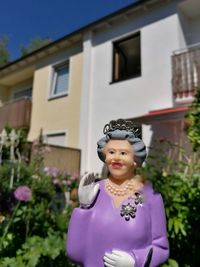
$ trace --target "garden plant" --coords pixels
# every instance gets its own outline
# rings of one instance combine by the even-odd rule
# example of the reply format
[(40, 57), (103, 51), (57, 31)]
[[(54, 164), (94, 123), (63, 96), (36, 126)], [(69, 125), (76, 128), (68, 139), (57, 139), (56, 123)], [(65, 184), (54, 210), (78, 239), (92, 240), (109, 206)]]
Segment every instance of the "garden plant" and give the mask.
[[(76, 203), (70, 203), (66, 197), (73, 189), (78, 187), (79, 180), (79, 176), (60, 171), (55, 168), (51, 168), (43, 165), (43, 156), (48, 148), (42, 144), (42, 140), (34, 142), (32, 150), (34, 152), (31, 161), (28, 160), (28, 154), (23, 151), (24, 146), (26, 143), (26, 132), (22, 131), (20, 141), (15, 151), (19, 157), (17, 161), (13, 162), (9, 162), (10, 152), (7, 147), (1, 151), (3, 160), (0, 166), (0, 267), (42, 267), (46, 266), (55, 267), (72, 267), (78, 266), (68, 260), (66, 255), (65, 246), (67, 229), (69, 220), (72, 210), (76, 205)], [(200, 267), (199, 249), (200, 231), (199, 233), (200, 216), (199, 212), (200, 208), (200, 159), (199, 155), (200, 141), (200, 92), (198, 89), (196, 97), (186, 117), (187, 126), (186, 130), (194, 151), (189, 154), (181, 147), (177, 144), (173, 144), (166, 140), (160, 140), (157, 145), (153, 148), (154, 152), (148, 159), (147, 164), (140, 171), (150, 179), (156, 190), (162, 194), (164, 201), (166, 211), (168, 231), (168, 235), (170, 244), (170, 258), (163, 267)], [(10, 188), (9, 178), (12, 172), (14, 175), (13, 186)]]
[[(9, 151), (4, 151), (5, 159), (0, 167), (0, 267), (22, 267), (63, 266), (76, 266), (67, 259), (65, 250), (66, 234), (68, 222), (72, 208), (69, 198), (64, 197), (74, 188), (78, 187), (79, 176), (70, 174), (57, 169), (43, 166), (43, 154), (47, 148), (40, 143), (36, 141), (33, 145), (34, 154), (31, 163), (27, 163), (25, 158), (15, 162), (14, 165), (9, 163)], [(9, 178), (14, 166), (14, 181), (12, 189), (9, 185)], [(20, 140), (19, 148), (23, 140)]]
[[(150, 179), (153, 184), (155, 189), (162, 194), (165, 206), (168, 230), (168, 235), (170, 246), (170, 258), (166, 264), (162, 267), (196, 267), (200, 266), (200, 260), (198, 256), (200, 235), (199, 231), (200, 213), (199, 215), (200, 205), (200, 161), (198, 152), (192, 153), (188, 156), (187, 156), (185, 151), (177, 145), (173, 144), (166, 140), (162, 140), (158, 141), (157, 148), (159, 148), (152, 157), (150, 157), (146, 165), (141, 171), (146, 176)], [(167, 151), (169, 153), (163, 153)]]

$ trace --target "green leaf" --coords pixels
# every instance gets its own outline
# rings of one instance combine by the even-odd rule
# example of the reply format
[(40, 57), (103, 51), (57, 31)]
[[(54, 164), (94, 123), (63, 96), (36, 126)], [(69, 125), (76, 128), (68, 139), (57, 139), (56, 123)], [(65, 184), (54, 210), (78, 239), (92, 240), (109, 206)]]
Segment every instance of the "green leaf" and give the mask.
[(168, 223), (168, 227), (169, 231), (171, 231), (173, 227), (173, 218), (169, 218)]
[(14, 224), (15, 223), (21, 220), (21, 218), (19, 217), (15, 217), (13, 220)]
[(168, 262), (169, 262), (169, 266), (172, 267), (179, 267), (178, 263), (173, 259), (169, 259)]
[(174, 229), (176, 234), (178, 234), (180, 227), (180, 223), (176, 218), (174, 221)]
[(67, 228), (67, 216), (68, 218), (67, 214), (63, 214), (65, 213), (61, 214), (58, 214), (56, 217), (56, 223), (60, 230), (61, 230), (65, 231)]

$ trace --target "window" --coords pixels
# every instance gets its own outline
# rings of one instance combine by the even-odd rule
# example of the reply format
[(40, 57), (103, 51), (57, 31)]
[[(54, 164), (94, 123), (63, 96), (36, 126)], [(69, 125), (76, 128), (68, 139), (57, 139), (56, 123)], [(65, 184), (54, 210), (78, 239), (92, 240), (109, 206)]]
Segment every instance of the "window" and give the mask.
[(140, 76), (141, 74), (141, 61), (140, 40), (140, 33), (137, 33), (125, 39), (117, 41), (113, 43), (113, 82), (115, 82), (131, 78)]
[(45, 142), (50, 145), (65, 146), (66, 135), (67, 134), (63, 132), (61, 133), (47, 134), (45, 139), (44, 137)]
[(32, 88), (26, 88), (28, 89), (24, 89), (19, 91), (14, 92), (13, 97), (14, 100), (18, 100), (26, 98), (27, 100), (27, 98), (30, 99), (32, 98)]
[(53, 83), (51, 97), (63, 96), (64, 95), (68, 94), (69, 75), (69, 62), (65, 62), (65, 63), (58, 65), (54, 67), (53, 78)]

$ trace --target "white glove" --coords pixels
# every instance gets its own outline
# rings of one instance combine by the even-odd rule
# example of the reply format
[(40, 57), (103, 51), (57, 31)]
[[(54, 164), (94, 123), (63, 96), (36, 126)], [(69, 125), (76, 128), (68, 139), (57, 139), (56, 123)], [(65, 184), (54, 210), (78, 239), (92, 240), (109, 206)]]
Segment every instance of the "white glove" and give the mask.
[(96, 197), (99, 189), (99, 184), (95, 184), (95, 177), (93, 173), (89, 174), (84, 175), (80, 182), (78, 190), (78, 194), (79, 200), (81, 207), (86, 208), (88, 208), (92, 204)]
[(135, 260), (132, 256), (127, 253), (123, 251), (117, 250), (112, 250), (112, 253), (105, 253), (104, 258), (104, 263), (106, 267), (135, 267)]

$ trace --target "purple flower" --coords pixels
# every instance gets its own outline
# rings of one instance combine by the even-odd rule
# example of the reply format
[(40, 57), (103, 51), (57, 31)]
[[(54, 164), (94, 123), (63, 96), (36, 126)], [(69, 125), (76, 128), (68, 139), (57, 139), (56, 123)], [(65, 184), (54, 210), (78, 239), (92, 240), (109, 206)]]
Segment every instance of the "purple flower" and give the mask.
[(63, 171), (63, 175), (69, 177), (71, 176), (71, 173), (66, 171)]
[(53, 179), (52, 182), (54, 185), (60, 184), (60, 180), (56, 178), (57, 179)]
[(45, 168), (44, 166), (44, 172), (47, 173), (50, 171), (50, 167), (46, 166)]
[(69, 180), (67, 180), (66, 183), (66, 185), (71, 186), (72, 182)]
[(70, 177), (71, 182), (72, 181), (76, 181), (78, 178), (78, 176), (76, 175), (74, 175)]
[(32, 192), (30, 188), (26, 186), (20, 186), (15, 190), (14, 195), (17, 200), (18, 200), (26, 202), (29, 201), (32, 196)]

